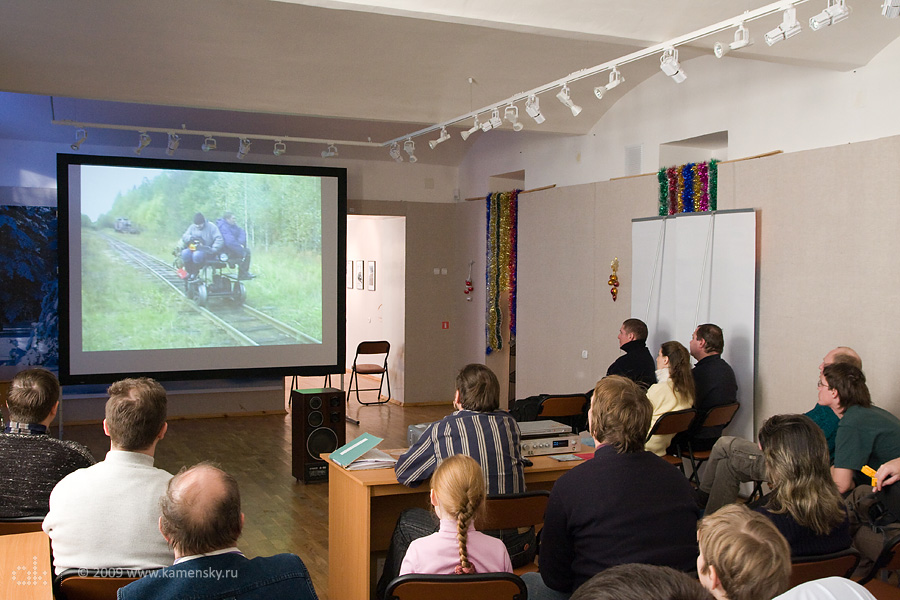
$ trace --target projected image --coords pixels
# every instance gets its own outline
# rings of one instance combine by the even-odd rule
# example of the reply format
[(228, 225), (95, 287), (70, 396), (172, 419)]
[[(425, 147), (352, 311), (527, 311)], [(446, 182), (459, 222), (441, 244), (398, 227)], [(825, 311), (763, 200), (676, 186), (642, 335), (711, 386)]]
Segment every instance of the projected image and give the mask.
[(258, 173), (211, 172), (84, 165), (81, 171), (81, 339), (83, 352), (290, 345), (321, 342), (323, 322), (322, 301), (322, 194), (320, 178)]

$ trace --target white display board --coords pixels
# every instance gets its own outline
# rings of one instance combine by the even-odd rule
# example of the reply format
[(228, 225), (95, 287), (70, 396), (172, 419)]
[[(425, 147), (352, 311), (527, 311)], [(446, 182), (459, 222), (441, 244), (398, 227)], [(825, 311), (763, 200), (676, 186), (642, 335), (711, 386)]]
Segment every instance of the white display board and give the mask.
[(756, 213), (752, 210), (710, 212), (632, 220), (632, 298), (631, 315), (647, 323), (649, 330), (648, 346), (655, 357), (662, 342), (675, 339), (687, 347), (696, 325), (713, 322), (723, 329), (725, 341), (723, 357), (734, 369), (738, 385), (738, 397), (741, 407), (726, 433), (755, 440), (753, 413), (756, 325)]

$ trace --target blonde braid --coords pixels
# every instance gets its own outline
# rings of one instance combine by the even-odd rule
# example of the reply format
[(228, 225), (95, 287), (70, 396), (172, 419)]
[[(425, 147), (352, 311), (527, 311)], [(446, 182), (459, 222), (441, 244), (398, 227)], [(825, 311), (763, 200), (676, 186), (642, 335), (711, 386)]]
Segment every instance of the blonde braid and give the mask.
[(468, 497), (464, 508), (457, 514), (457, 538), (459, 546), (459, 551), (460, 563), (455, 570), (455, 574), (471, 574), (476, 572), (475, 569), (469, 561), (467, 550), (467, 537), (469, 525), (473, 518), (477, 506), (471, 497)]

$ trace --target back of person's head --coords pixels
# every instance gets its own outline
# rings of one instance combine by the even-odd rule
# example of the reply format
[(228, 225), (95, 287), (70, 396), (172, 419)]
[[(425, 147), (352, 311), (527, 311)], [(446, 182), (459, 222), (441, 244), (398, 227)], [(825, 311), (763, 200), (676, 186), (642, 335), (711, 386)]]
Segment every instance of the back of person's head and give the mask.
[(797, 523), (823, 536), (828, 534), (845, 519), (844, 504), (830, 472), (830, 460), (826, 439), (821, 429), (807, 416), (796, 414), (771, 416), (760, 429), (758, 438), (764, 454), (768, 479), (774, 489), (767, 507), (773, 513), (789, 513)]
[(711, 575), (710, 568), (714, 570), (724, 593), (729, 600), (770, 600), (787, 589), (791, 569), (789, 544), (773, 523), (763, 515), (752, 511), (742, 504), (731, 504), (702, 519), (698, 526), (698, 540), (700, 551), (698, 570), (702, 581)]
[(149, 448), (160, 433), (166, 421), (167, 398), (165, 389), (155, 380), (149, 378), (123, 379), (114, 383), (108, 389), (109, 399), (106, 404), (105, 414), (106, 422), (111, 440), (122, 450), (137, 451)]
[(161, 516), (160, 529), (170, 545), (183, 556), (202, 554), (235, 546), (242, 530), (241, 500), (238, 485), (234, 477), (210, 463), (201, 463), (183, 470), (169, 481), (166, 493), (160, 501)]
[(715, 324), (707, 323), (698, 326), (696, 330), (696, 338), (705, 342), (704, 348), (707, 353), (715, 353), (722, 354), (724, 347), (724, 337), (722, 329)]
[(614, 566), (602, 571), (580, 586), (571, 597), (571, 600), (712, 600), (712, 596), (697, 580), (682, 572), (670, 567), (634, 563)]
[(690, 399), (693, 405), (696, 396), (695, 389), (695, 384), (692, 372), (691, 357), (688, 351), (682, 344), (677, 341), (668, 341), (661, 345), (661, 354), (669, 359), (669, 375), (674, 385), (675, 391), (679, 393), (684, 397)]
[(642, 320), (634, 318), (629, 318), (623, 322), (622, 326), (625, 332), (633, 335), (635, 340), (646, 340), (648, 336), (648, 327)]
[(491, 412), (499, 409), (500, 401), (500, 389), (499, 382), (496, 376), (489, 368), (482, 364), (469, 364), (460, 370), (456, 379), (456, 389), (459, 393), (459, 401), (463, 408), (467, 410), (482, 412)]
[(205, 218), (203, 214), (199, 212), (198, 212), (194, 215), (193, 222), (194, 224), (198, 226), (203, 226), (206, 222)]
[(862, 370), (862, 364), (861, 357), (851, 348), (844, 346), (840, 346), (831, 351), (833, 352), (831, 364), (842, 363), (850, 364), (858, 369)]
[(53, 373), (45, 369), (39, 368), (32, 368), (17, 373), (12, 380), (7, 401), (11, 421), (28, 424), (36, 424), (45, 420), (49, 415), (60, 398), (61, 390), (59, 382)]
[(872, 405), (870, 393), (866, 383), (866, 379), (862, 370), (848, 363), (837, 363), (824, 366), (822, 373), (828, 384), (828, 388), (837, 391), (840, 407), (845, 410), (852, 406), (859, 406), (867, 408)]
[(467, 546), (467, 534), (469, 526), (484, 503), (486, 491), (483, 471), (477, 461), (467, 455), (457, 454), (444, 459), (432, 475), (431, 484), (443, 512), (457, 521), (457, 536), (459, 547), (460, 564), (456, 567), (456, 573), (474, 573), (474, 569), (468, 559)]
[(592, 434), (598, 441), (612, 445), (620, 453), (641, 452), (644, 448), (645, 440), (651, 424), (652, 406), (643, 389), (630, 379), (620, 376), (615, 375), (605, 377), (597, 382), (591, 402), (589, 426)]

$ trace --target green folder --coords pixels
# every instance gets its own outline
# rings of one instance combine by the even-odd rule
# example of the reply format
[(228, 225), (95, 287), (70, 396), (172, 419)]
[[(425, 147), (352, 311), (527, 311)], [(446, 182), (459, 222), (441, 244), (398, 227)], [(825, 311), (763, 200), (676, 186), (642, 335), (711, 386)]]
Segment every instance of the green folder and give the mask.
[(331, 460), (342, 467), (346, 467), (365, 453), (379, 444), (383, 439), (368, 433), (367, 432), (334, 451), (330, 455)]

